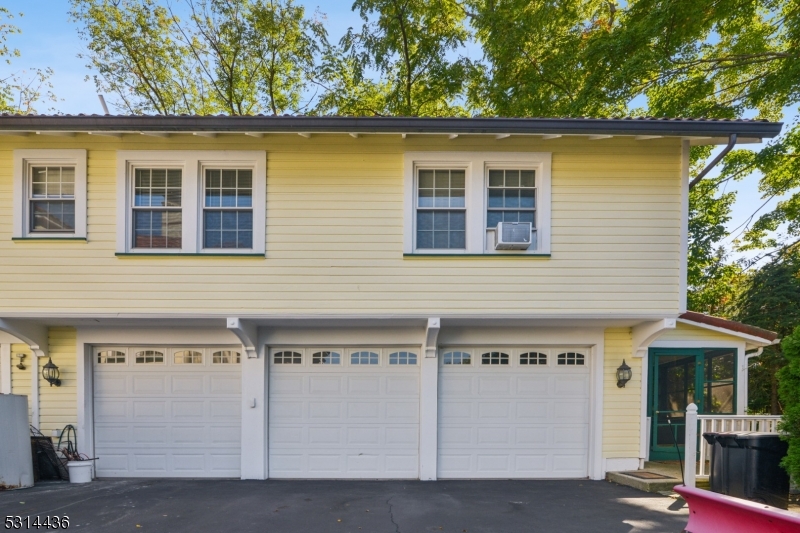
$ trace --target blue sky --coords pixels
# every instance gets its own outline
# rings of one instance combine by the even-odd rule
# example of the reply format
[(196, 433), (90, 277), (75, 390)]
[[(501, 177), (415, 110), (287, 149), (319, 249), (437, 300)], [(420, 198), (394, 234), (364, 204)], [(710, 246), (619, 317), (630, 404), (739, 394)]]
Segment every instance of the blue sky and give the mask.
[[(7, 0), (2, 4), (14, 13), (24, 12), (24, 17), (15, 17), (13, 23), (22, 30), (22, 34), (12, 36), (9, 40), (9, 46), (21, 50), (22, 57), (15, 59), (12, 65), (0, 65), (0, 74), (31, 68), (41, 68), (52, 67), (55, 72), (52, 80), (54, 91), (61, 100), (54, 106), (62, 113), (102, 113), (93, 81), (84, 79), (91, 73), (77, 56), (85, 48), (78, 36), (76, 24), (70, 21), (68, 16), (69, 0)], [(326, 26), (331, 40), (336, 41), (345, 33), (348, 27), (360, 27), (362, 22), (358, 14), (350, 10), (351, 2), (347, 0), (299, 1), (305, 6), (309, 15), (317, 9), (326, 15)], [(738, 191), (738, 197), (729, 229), (732, 230), (744, 222), (762, 203), (756, 176), (750, 176), (746, 180), (730, 185)], [(797, 114), (797, 109), (789, 110), (784, 120), (788, 124)], [(471, 47), (466, 52), (473, 56), (480, 53), (477, 48)], [(761, 212), (767, 212), (777, 199), (766, 206)], [(43, 112), (47, 106), (40, 106)], [(736, 254), (737, 258), (745, 254)]]

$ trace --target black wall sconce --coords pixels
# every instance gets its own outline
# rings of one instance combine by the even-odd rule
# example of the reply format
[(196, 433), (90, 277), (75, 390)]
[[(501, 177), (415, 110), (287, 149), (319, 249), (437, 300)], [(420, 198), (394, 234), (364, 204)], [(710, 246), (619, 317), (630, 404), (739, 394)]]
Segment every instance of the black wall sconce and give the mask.
[(49, 358), (48, 363), (43, 366), (42, 373), (42, 377), (52, 386), (61, 386), (61, 381), (59, 378), (60, 372), (57, 366), (53, 363), (51, 358)]
[(24, 364), (23, 363), (23, 359), (25, 358), (25, 354), (23, 353), (17, 353), (16, 356), (19, 360), (19, 363), (15, 366), (20, 370), (25, 370), (26, 368)]
[(632, 377), (632, 370), (625, 362), (623, 359), (622, 365), (618, 368), (616, 373), (617, 377), (617, 384), (618, 388), (624, 388), (626, 384)]

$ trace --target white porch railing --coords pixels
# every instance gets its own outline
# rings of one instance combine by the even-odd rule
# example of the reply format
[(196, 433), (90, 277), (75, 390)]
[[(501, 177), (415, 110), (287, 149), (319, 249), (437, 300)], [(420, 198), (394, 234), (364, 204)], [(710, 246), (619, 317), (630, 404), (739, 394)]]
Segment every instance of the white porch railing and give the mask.
[[(686, 434), (685, 451), (687, 464), (686, 471), (694, 470), (697, 477), (708, 477), (710, 473), (711, 447), (702, 436), (703, 433), (712, 432), (717, 433), (739, 431), (773, 433), (778, 433), (777, 426), (782, 416), (761, 415), (696, 415), (696, 405), (690, 404), (686, 414)], [(691, 460), (695, 455), (695, 443), (699, 443), (699, 453), (696, 466), (691, 466)], [(694, 433), (690, 428), (698, 427), (699, 421), (699, 433)]]

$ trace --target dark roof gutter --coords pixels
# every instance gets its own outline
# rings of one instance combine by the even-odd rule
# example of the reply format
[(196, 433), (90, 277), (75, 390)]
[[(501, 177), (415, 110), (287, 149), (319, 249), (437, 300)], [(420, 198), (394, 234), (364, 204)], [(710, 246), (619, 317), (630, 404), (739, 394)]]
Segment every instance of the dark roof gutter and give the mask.
[(708, 137), (727, 137), (734, 133), (743, 138), (769, 138), (778, 136), (783, 123), (743, 120), (627, 118), (611, 119), (579, 118), (426, 118), (404, 117), (324, 117), (298, 116), (114, 116), (92, 115), (0, 115), (0, 131), (49, 131), (180, 132), (344, 133), (474, 134), (633, 135)]

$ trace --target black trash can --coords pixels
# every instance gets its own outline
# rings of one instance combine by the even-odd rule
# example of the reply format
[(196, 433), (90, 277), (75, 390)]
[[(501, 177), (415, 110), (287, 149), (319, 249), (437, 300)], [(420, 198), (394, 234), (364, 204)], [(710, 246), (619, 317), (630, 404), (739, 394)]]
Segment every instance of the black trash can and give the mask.
[(781, 460), (786, 454), (788, 446), (777, 434), (752, 432), (732, 432), (728, 433), (704, 433), (703, 437), (712, 447), (710, 478), (711, 490), (722, 494), (758, 502), (784, 509), (788, 507), (789, 479), (788, 475), (780, 465)]
[(716, 440), (719, 433), (713, 432), (709, 432), (702, 435), (711, 448), (709, 460), (710, 474), (709, 479), (711, 491), (719, 493), (725, 493), (724, 484), (724, 471), (725, 473), (721, 444)]
[(746, 458), (746, 471), (744, 492), (747, 499), (787, 510), (790, 481), (788, 474), (780, 465), (781, 460), (786, 456), (788, 449), (788, 443), (780, 439), (779, 435), (771, 433), (753, 433), (739, 434), (735, 438), (740, 448), (745, 450)]

